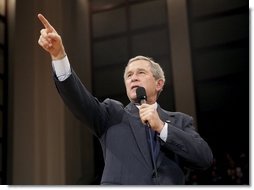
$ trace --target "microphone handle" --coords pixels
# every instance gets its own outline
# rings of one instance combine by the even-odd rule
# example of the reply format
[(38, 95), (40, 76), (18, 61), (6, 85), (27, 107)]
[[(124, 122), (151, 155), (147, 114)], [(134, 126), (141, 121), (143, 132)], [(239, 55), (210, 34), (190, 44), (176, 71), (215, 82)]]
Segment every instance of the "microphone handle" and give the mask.
[[(146, 99), (141, 99), (140, 102), (141, 105), (145, 103), (146, 103)], [(145, 122), (148, 127), (151, 128), (149, 122), (147, 121)]]
[(141, 99), (140, 102), (141, 105), (145, 103), (146, 103), (146, 99)]

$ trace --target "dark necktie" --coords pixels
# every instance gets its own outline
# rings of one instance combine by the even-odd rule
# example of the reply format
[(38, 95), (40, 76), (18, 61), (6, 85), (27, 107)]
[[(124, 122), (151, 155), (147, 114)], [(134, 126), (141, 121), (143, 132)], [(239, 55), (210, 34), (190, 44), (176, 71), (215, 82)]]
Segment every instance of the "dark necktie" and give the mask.
[[(147, 127), (147, 131), (146, 129), (147, 134), (147, 138), (150, 149), (152, 155), (154, 159), (155, 160), (156, 160), (159, 153), (160, 148), (159, 144), (158, 133), (153, 130), (152, 129)], [(152, 146), (151, 148), (151, 144), (152, 142)], [(149, 133), (150, 130), (150, 135)]]

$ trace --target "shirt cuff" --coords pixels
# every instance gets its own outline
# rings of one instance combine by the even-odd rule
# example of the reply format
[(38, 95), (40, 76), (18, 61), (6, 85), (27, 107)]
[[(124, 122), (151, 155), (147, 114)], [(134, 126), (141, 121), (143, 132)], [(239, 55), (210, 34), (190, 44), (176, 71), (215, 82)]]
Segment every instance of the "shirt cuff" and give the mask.
[(165, 122), (163, 129), (161, 130), (160, 137), (164, 142), (166, 142), (168, 134), (168, 123)]
[(63, 81), (67, 79), (71, 74), (71, 70), (69, 61), (67, 56), (65, 56), (65, 57), (59, 60), (53, 60), (52, 62), (52, 66), (55, 73), (59, 81)]

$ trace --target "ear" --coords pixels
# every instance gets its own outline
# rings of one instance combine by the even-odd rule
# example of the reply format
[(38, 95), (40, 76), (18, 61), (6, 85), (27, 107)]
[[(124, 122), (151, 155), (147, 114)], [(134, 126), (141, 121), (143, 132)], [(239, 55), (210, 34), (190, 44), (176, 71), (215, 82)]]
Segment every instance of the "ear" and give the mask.
[(161, 91), (162, 90), (164, 85), (164, 81), (161, 79), (160, 79), (156, 81), (157, 85), (156, 83), (156, 89), (157, 91)]

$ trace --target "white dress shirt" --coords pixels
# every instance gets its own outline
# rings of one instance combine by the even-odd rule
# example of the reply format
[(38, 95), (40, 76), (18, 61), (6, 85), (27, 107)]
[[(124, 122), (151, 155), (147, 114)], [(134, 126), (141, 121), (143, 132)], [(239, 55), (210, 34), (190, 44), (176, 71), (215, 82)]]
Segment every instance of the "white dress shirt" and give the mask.
[[(67, 56), (65, 56), (65, 57), (59, 60), (53, 60), (52, 62), (52, 66), (55, 73), (59, 81), (63, 81), (67, 79), (71, 74), (71, 70), (70, 63)], [(166, 142), (168, 129), (168, 123), (165, 122), (164, 126), (159, 136), (164, 142)], [(157, 103), (154, 104), (155, 109), (157, 109)]]
[(63, 81), (67, 79), (71, 74), (71, 70), (69, 61), (67, 56), (65, 56), (65, 57), (59, 60), (53, 60), (52, 62), (52, 66), (55, 73), (58, 78), (59, 81)]

